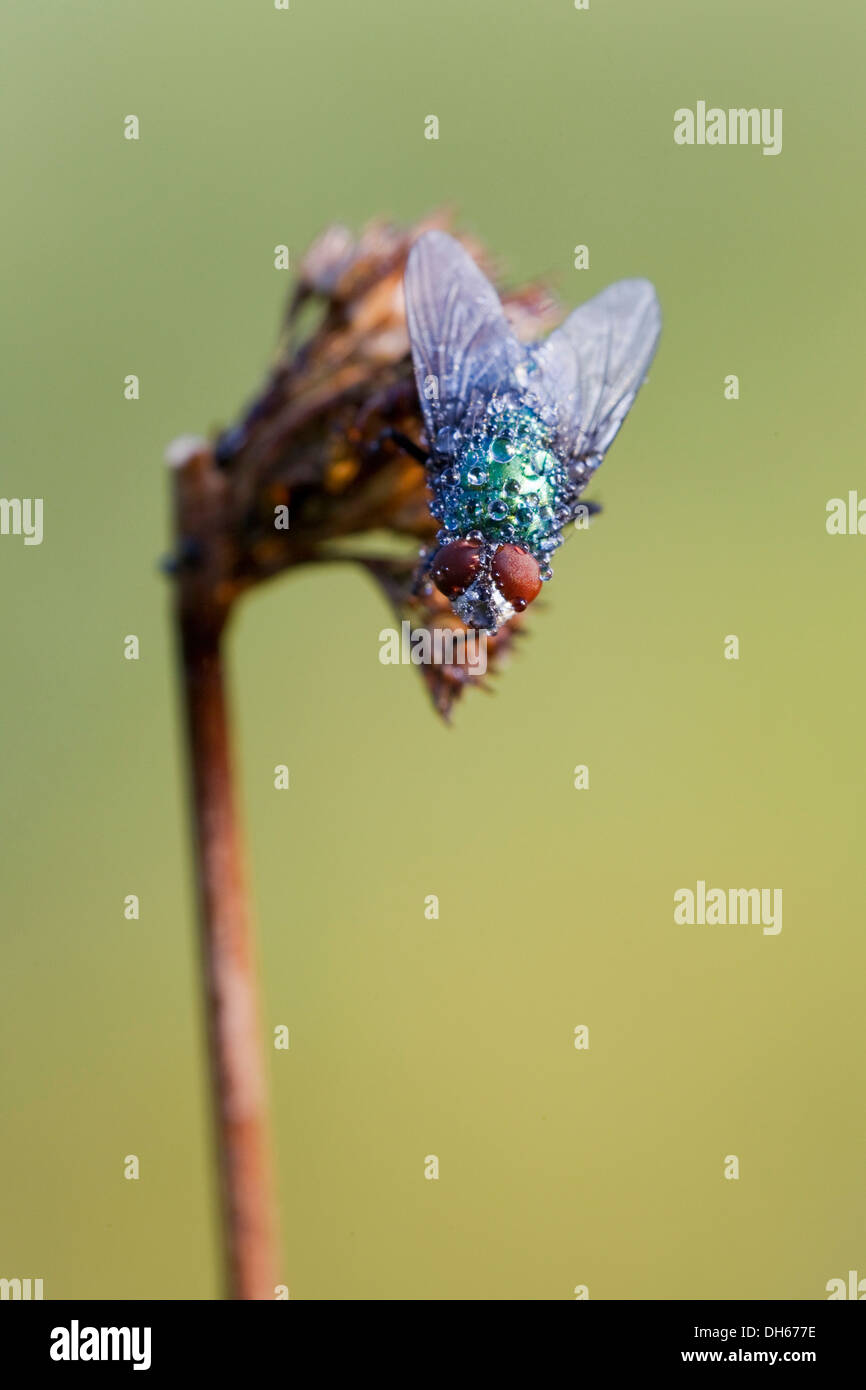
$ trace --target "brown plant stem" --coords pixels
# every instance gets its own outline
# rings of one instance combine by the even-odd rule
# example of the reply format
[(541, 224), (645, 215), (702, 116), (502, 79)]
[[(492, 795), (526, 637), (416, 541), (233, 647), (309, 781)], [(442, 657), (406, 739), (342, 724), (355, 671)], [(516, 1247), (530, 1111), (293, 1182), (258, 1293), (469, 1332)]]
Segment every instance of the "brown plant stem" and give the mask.
[(275, 1244), (276, 1213), (271, 1174), (267, 1093), (259, 1026), (255, 956), (243, 874), (240, 835), (234, 801), (229, 748), (228, 721), (219, 632), (180, 614), (181, 666), (190, 762), (195, 853), (210, 1060), (214, 1099), (228, 1291), (230, 1299), (273, 1299), (277, 1272)]
[[(176, 611), (182, 694), (185, 710), (206, 1015), (215, 1118), (228, 1298), (248, 1300), (273, 1299), (277, 1277), (276, 1213), (271, 1166), (267, 1091), (258, 1008), (255, 952), (243, 870), (243, 855), (232, 780), (228, 707), (224, 680), (221, 641), (228, 609), (217, 609), (208, 585), (195, 573), (178, 585)], [(189, 523), (207, 518), (209, 507), (208, 471), (195, 459), (179, 480), (176, 496), (180, 534)]]

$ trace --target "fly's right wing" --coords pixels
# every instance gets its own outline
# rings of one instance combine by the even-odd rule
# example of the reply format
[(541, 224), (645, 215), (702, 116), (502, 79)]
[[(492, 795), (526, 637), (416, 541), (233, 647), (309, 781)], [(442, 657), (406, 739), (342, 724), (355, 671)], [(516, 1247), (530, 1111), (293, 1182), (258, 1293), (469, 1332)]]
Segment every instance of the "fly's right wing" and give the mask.
[(564, 463), (591, 454), (591, 467), (597, 467), (621, 426), (645, 378), (655, 352), (661, 328), (660, 306), (652, 283), (642, 279), (628, 279), (614, 283), (572, 313), (562, 326), (531, 351), (548, 414), (554, 425), (557, 450)]

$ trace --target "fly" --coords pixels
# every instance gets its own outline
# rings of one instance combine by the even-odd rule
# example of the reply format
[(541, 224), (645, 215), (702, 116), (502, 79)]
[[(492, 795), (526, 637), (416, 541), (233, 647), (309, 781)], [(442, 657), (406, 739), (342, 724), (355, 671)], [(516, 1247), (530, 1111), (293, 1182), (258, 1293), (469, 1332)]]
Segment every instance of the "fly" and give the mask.
[(662, 322), (654, 287), (644, 279), (619, 280), (574, 311), (545, 341), (524, 346), (514, 337), (494, 288), (461, 245), (442, 231), (428, 231), (412, 247), (403, 283), (416, 382), (430, 451), (426, 461), (432, 513), (441, 523), (435, 550), (423, 556), (419, 581), (433, 580), (464, 624), (492, 634), (528, 605), (552, 576), (551, 555), (562, 543), (564, 528), (579, 515), (580, 498), (630, 409), (654, 355)]

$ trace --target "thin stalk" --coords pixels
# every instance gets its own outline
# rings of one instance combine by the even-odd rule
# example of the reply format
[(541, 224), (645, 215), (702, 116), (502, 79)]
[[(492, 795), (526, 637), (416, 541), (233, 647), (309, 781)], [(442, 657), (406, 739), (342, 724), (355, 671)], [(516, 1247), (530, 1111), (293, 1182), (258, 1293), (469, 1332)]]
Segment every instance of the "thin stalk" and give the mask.
[(216, 1127), (228, 1298), (248, 1300), (273, 1299), (277, 1275), (276, 1214), (271, 1167), (267, 1090), (260, 1032), (254, 945), (243, 872), (241, 839), (234, 799), (230, 753), (229, 722), (221, 654), (221, 626), (178, 604), (182, 689), (186, 712), (196, 873), (206, 996), (205, 1001)]

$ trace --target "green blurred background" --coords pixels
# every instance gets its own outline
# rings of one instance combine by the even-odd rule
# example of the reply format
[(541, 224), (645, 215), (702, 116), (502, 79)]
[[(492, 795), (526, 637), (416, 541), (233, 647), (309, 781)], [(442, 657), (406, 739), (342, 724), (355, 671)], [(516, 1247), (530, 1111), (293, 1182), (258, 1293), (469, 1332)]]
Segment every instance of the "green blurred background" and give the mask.
[[(561, 552), (544, 609), (493, 699), (467, 698), (450, 730), (437, 723), (414, 670), (380, 665), (378, 632), (391, 618), (374, 587), (348, 568), (293, 575), (253, 595), (240, 611), (229, 643), (241, 789), (259, 937), (282, 1212), (283, 1280), (300, 1299), (567, 1299), (584, 1283), (593, 1298), (824, 1298), (827, 1279), (866, 1269), (863, 1086), (863, 539), (825, 534), (825, 502), (862, 484), (862, 73), (863, 9), (852, 3), (601, 3), (351, 3), (96, 3), (9, 6), (3, 84), (4, 294), (2, 495), (45, 497), (44, 545), (1, 537), (3, 686), (0, 1276), (43, 1277), (46, 1297), (218, 1297), (214, 1189), (168, 589), (155, 564), (169, 544), (165, 442), (229, 422), (262, 376), (290, 280), (272, 267), (277, 242), (298, 254), (330, 220), (412, 219), (448, 200), (518, 279), (549, 275), (569, 308), (623, 274), (648, 274), (658, 287), (666, 324), (653, 376), (592, 490), (606, 513)], [(672, 893), (702, 878), (712, 885), (782, 887), (784, 930), (675, 926)], [(673, 110), (707, 104), (784, 108), (784, 149), (675, 147)], [(273, 765), (290, 764), (291, 791), (273, 790)], [(288, 1054), (269, 1045), (277, 1023), (292, 1030)], [(123, 660), (125, 634), (140, 636), (141, 661)], [(590, 790), (573, 790), (574, 764), (589, 764)], [(126, 374), (140, 375), (141, 400), (122, 399)], [(740, 662), (722, 659), (726, 634), (740, 636)], [(140, 894), (141, 920), (124, 920), (126, 894)], [(575, 244), (590, 245), (590, 270), (573, 269)], [(140, 142), (122, 139), (128, 113), (140, 116)], [(739, 374), (740, 401), (723, 399), (726, 374)], [(740, 1181), (723, 1179), (725, 1155), (739, 1155)], [(590, 1051), (574, 1050), (575, 1025), (589, 1025)], [(440, 117), (439, 142), (424, 140), (425, 115)], [(122, 1177), (128, 1153), (142, 1162), (139, 1182)], [(423, 1179), (428, 1153), (440, 1157), (440, 1181)], [(440, 895), (440, 920), (424, 920), (429, 893)]]

